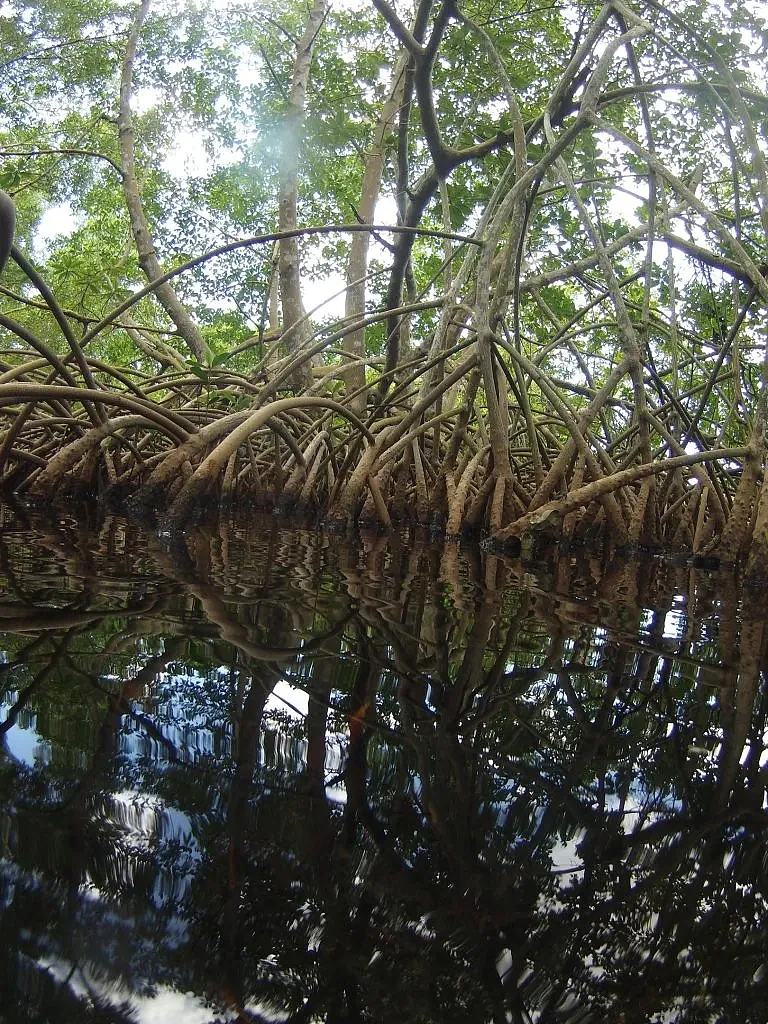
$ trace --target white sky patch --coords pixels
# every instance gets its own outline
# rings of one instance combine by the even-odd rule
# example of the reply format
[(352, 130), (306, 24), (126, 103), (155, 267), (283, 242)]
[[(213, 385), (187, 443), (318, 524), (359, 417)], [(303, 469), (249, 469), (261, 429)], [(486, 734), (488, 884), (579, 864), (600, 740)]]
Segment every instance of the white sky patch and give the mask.
[(345, 309), (345, 298), (346, 284), (341, 275), (330, 275), (321, 279), (313, 280), (306, 278), (302, 283), (302, 288), (305, 304), (312, 313), (319, 313), (322, 317), (343, 318)]
[(78, 225), (78, 219), (71, 204), (67, 202), (62, 202), (48, 208), (39, 221), (35, 231), (34, 243), (35, 255), (40, 257), (56, 239), (66, 237), (72, 234)]
[(184, 1024), (205, 1024), (211, 1020), (211, 1010), (198, 998), (190, 993), (181, 993), (161, 988), (153, 997), (134, 997), (133, 1004), (139, 1021), (143, 1024), (166, 1024), (170, 1021), (184, 1021)]
[(662, 634), (664, 638), (673, 639), (681, 639), (684, 634), (686, 620), (683, 610), (676, 608), (672, 608), (666, 613)]
[(4, 736), (5, 748), (14, 759), (32, 768), (44, 764), (50, 763), (52, 756), (52, 751), (50, 743), (44, 739), (32, 728), (22, 728), (17, 724), (12, 726)]
[[(341, 274), (334, 274), (319, 280), (311, 280), (307, 278), (302, 282), (305, 304), (308, 309), (319, 312), (323, 316), (344, 317), (346, 282)], [(373, 219), (374, 223), (382, 225), (393, 225), (397, 224), (396, 204), (393, 196), (381, 195), (377, 202)], [(379, 260), (386, 265), (391, 261), (391, 255), (372, 235), (368, 253), (369, 265), (372, 260)], [(387, 241), (392, 241), (392, 236), (388, 236)]]
[(300, 718), (306, 717), (308, 710), (309, 698), (306, 692), (284, 680), (279, 680), (266, 702), (265, 711), (274, 711), (286, 712), (293, 717)]
[[(14, 759), (33, 768), (37, 766), (49, 764), (52, 758), (52, 750), (50, 742), (39, 734), (36, 729), (36, 714), (26, 707), (19, 716), (19, 720), (11, 726), (5, 734), (0, 737), (0, 749), (4, 748)], [(10, 710), (20, 697), (17, 691), (9, 691), (0, 705), (0, 722), (6, 722)], [(5, 655), (2, 656), (2, 664), (6, 661)]]
[(134, 115), (141, 115), (145, 114), (155, 107), (161, 102), (162, 94), (160, 90), (156, 87), (145, 86), (135, 90), (131, 93), (130, 100), (130, 106)]
[(177, 136), (172, 147), (163, 160), (161, 166), (165, 172), (179, 179), (193, 177), (205, 177), (213, 172), (214, 164), (207, 150), (203, 132), (185, 131)]
[[(212, 1009), (204, 1004), (203, 1000), (192, 993), (181, 993), (159, 986), (153, 996), (130, 995), (130, 1004), (136, 1020), (142, 1024), (167, 1024), (172, 1021), (182, 1021), (186, 1024), (206, 1024), (212, 1020)], [(87, 997), (94, 991), (106, 998), (112, 1000), (125, 994), (121, 991), (116, 992), (99, 980), (88, 974), (84, 982), (81, 970), (72, 976), (70, 965), (62, 962), (41, 961), (42, 966), (46, 968), (60, 981), (64, 983), (78, 995)]]
[(200, 856), (199, 849), (192, 825), (187, 815), (176, 807), (164, 804), (159, 797), (137, 790), (125, 790), (113, 794), (115, 804), (126, 808), (126, 815), (117, 814), (116, 819), (132, 838), (137, 845), (148, 848), (158, 832), (160, 820), (162, 818), (162, 834), (164, 841), (175, 841), (193, 849)]

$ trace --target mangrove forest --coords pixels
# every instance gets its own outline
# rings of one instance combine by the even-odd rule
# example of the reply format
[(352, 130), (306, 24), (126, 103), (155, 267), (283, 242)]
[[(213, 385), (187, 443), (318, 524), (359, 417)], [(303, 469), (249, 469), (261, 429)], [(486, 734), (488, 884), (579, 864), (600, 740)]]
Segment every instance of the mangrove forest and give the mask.
[(172, 531), (186, 529), (203, 510), (223, 506), (302, 513), (334, 525), (425, 526), (449, 545), (468, 532), (499, 552), (538, 535), (738, 563), (756, 580), (768, 571), (768, 479), (765, 474), (768, 389), (768, 202), (766, 62), (768, 26), (755, 3), (700, 0), (536, 3), (524, 0), (199, 3), (173, 0), (15, 0), (0, 5), (0, 263), (0, 488), (34, 503), (77, 496), (159, 519)]

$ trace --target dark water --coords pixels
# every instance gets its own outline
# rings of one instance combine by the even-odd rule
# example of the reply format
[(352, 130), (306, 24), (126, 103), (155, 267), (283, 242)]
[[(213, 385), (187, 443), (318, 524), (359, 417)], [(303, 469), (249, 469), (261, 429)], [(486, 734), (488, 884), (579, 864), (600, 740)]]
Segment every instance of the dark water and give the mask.
[(182, 545), (112, 517), (93, 527), (66, 517), (5, 511), (0, 527), (0, 1021), (110, 1022), (547, 1022), (767, 1022), (768, 850), (764, 594), (741, 594), (735, 577), (652, 560), (624, 564), (584, 555), (536, 564), (446, 552), (401, 536), (360, 540), (278, 528), (272, 520), (191, 533)]

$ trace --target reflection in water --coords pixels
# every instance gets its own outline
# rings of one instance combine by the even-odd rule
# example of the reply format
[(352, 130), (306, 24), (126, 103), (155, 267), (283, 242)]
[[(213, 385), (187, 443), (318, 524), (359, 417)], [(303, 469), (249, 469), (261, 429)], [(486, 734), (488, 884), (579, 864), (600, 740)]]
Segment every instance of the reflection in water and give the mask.
[(194, 532), (179, 543), (111, 517), (92, 530), (74, 520), (38, 521), (4, 509), (0, 523), (0, 934), (0, 1021), (39, 1021), (544, 1022), (755, 1021), (768, 1020), (765, 612), (762, 595), (740, 595), (735, 576), (650, 560), (628, 563), (589, 556), (532, 564), (429, 548), (397, 535), (349, 545), (336, 536), (280, 529), (273, 521)]

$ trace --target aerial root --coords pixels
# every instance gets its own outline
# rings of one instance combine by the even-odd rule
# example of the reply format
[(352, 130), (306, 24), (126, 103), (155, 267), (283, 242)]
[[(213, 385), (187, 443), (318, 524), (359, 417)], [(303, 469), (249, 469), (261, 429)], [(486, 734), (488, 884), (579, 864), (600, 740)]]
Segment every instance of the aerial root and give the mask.
[[(745, 558), (754, 579), (768, 569), (768, 506), (759, 445), (683, 452), (676, 441), (665, 458), (641, 463), (637, 441), (627, 436), (628, 456), (601, 452), (584, 425), (578, 445), (572, 438), (558, 442), (554, 424), (535, 424), (533, 445), (530, 420), (510, 415), (508, 430), (511, 457), (507, 465), (496, 465), (485, 422), (482, 399), (475, 362), (469, 359), (438, 383), (378, 413), (369, 426), (336, 401), (312, 395), (279, 398), (232, 413), (206, 409), (199, 415), (184, 388), (169, 388), (163, 405), (137, 395), (15, 380), (0, 385), (0, 409), (8, 424), (0, 434), (3, 478), (41, 501), (58, 494), (86, 493), (126, 500), (133, 512), (163, 516), (179, 531), (205, 508), (247, 503), (267, 508), (306, 510), (328, 519), (386, 529), (398, 523), (430, 526), (454, 542), (467, 531), (485, 534), (499, 547), (529, 535), (572, 542), (591, 537), (604, 537), (614, 544), (672, 547), (730, 562)], [(85, 408), (87, 402), (102, 418), (93, 424)], [(453, 388), (451, 400), (442, 405), (448, 387)], [(732, 467), (744, 466), (738, 478)]]
[(31, 481), (29, 488), (30, 494), (37, 497), (44, 497), (56, 492), (65, 477), (72, 472), (79, 463), (90, 466), (88, 473), (81, 471), (78, 475), (85, 477), (90, 476), (97, 469), (98, 451), (104, 440), (115, 437), (122, 431), (138, 427), (156, 428), (156, 425), (143, 414), (131, 414), (112, 419), (92, 428), (74, 441), (62, 448)]

